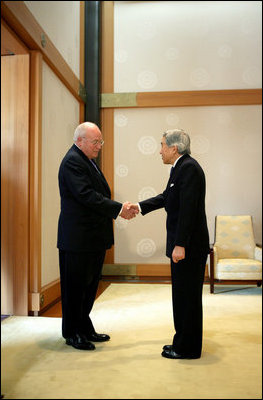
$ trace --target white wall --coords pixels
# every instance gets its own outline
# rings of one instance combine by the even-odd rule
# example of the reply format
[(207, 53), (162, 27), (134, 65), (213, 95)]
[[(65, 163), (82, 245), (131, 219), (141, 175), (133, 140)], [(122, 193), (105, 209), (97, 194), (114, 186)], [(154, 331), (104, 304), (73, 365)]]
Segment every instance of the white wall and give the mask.
[(43, 99), (42, 122), (42, 247), (42, 255), (41, 284), (43, 286), (59, 278), (58, 250), (56, 246), (57, 240), (57, 235), (58, 219), (60, 211), (60, 200), (58, 182), (58, 172), (61, 161), (68, 149), (72, 146), (74, 130), (79, 123), (79, 103), (57, 77), (45, 62), (43, 65)]
[(48, 36), (52, 42), (79, 79), (80, 40), (80, 1), (26, 1), (24, 2)]
[(115, 1), (115, 44), (115, 56), (114, 75), (116, 92), (151, 91), (196, 90), (259, 88), (262, 84), (262, 42), (261, 38), (262, 28), (262, 2), (258, 1), (163, 1), (141, 1), (137, 2), (123, 1)]

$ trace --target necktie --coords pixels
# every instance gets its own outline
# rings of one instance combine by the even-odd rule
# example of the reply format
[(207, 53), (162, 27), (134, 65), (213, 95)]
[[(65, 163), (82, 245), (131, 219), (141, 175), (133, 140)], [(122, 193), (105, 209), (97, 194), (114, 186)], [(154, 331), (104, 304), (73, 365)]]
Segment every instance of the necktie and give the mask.
[(90, 160), (91, 162), (99, 174), (100, 174), (100, 172), (95, 162), (91, 159)]
[(174, 170), (174, 167), (172, 167), (170, 171), (170, 178)]

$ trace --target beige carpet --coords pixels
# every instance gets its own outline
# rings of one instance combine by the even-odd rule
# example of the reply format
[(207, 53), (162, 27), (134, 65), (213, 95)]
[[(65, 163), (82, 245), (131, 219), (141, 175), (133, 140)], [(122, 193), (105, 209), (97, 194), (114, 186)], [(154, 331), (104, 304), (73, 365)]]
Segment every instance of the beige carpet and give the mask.
[[(6, 399), (202, 399), (262, 399), (261, 382), (261, 358), (262, 289), (254, 287), (233, 291), (233, 287), (225, 287), (228, 291), (211, 295), (208, 286), (204, 286), (204, 342), (202, 358), (195, 360), (171, 360), (161, 357), (162, 346), (171, 342), (173, 331), (171, 299), (171, 286), (163, 284), (112, 284), (97, 300), (94, 307), (93, 318), (97, 331), (111, 334), (111, 342), (96, 344), (96, 351), (80, 351), (66, 345), (61, 336), (61, 319), (40, 317), (10, 317), (2, 322), (2, 392)], [(221, 292), (224, 288), (216, 288), (217, 292)]]

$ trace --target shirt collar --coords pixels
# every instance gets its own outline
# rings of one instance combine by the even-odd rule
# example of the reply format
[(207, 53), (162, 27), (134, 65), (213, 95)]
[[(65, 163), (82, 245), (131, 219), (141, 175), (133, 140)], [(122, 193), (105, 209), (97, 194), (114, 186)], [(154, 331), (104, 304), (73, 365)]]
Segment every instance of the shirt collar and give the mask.
[(184, 155), (182, 155), (176, 159), (173, 165), (173, 169), (174, 168), (179, 159)]

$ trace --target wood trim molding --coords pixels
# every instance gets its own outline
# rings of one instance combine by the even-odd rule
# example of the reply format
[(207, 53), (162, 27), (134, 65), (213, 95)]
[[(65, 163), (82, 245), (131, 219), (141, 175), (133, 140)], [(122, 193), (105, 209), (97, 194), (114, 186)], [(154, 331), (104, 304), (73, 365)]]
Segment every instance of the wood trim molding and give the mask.
[(103, 267), (102, 274), (104, 276), (110, 275), (111, 276), (167, 276), (171, 277), (170, 264), (120, 264), (116, 263), (108, 264), (105, 263)]
[(140, 276), (171, 276), (171, 269), (170, 264), (138, 264), (136, 268), (137, 275)]
[(39, 293), (41, 286), (41, 208), (41, 190), (42, 176), (41, 172), (42, 168), (42, 72), (43, 58), (41, 53), (37, 51), (30, 51), (30, 67), (31, 71), (30, 76), (30, 123), (29, 146), (29, 178), (30, 182), (29, 203), (30, 216), (29, 217), (30, 224), (29, 231), (29, 292), (34, 293)]
[(251, 105), (262, 104), (262, 89), (234, 89), (230, 90), (215, 90), (193, 91), (148, 92), (128, 93), (102, 93), (101, 98), (101, 108), (105, 109), (114, 108), (134, 108), (157, 107), (177, 107), (198, 106), (202, 106)]
[(46, 285), (41, 288), (40, 303), (40, 312), (42, 312), (51, 305), (55, 303), (60, 300), (61, 296), (60, 279), (58, 279)]
[(24, 44), (10, 28), (1, 17), (1, 55), (25, 54), (26, 54), (30, 53)]
[(101, 14), (102, 21), (101, 26), (102, 31), (101, 40), (101, 50), (102, 54), (101, 61), (101, 87), (102, 93), (112, 93), (114, 90), (114, 1), (102, 1)]
[[(110, 93), (114, 91), (114, 14), (114, 1), (102, 1), (101, 10), (101, 30), (102, 28), (101, 37), (101, 92)], [(105, 152), (105, 146), (102, 150), (101, 155), (101, 167), (111, 189), (112, 197), (114, 199), (114, 109), (101, 109), (101, 128), (105, 142), (106, 142), (107, 149)], [(106, 252), (105, 263), (114, 263), (114, 247)]]
[(137, 93), (137, 101), (138, 107), (174, 107), (197, 106), (241, 105), (258, 104), (262, 104), (262, 89), (236, 89), (231, 90), (215, 90), (193, 91), (163, 92), (159, 92)]
[[(102, 92), (109, 93), (113, 92), (114, 88), (114, 75), (113, 71), (114, 65), (114, 28), (113, 24), (114, 10), (114, 1), (103, 1), (101, 11), (102, 15), (101, 18), (102, 33), (101, 38), (102, 42), (101, 47), (102, 56), (101, 57), (101, 88)], [(107, 143), (107, 152), (103, 147), (101, 158), (101, 165), (112, 191), (112, 195), (113, 197), (114, 179), (114, 173), (113, 175), (114, 165), (114, 110), (110, 109), (101, 109), (101, 127), (104, 139)]]
[(61, 298), (60, 280), (58, 279), (44, 286), (43, 286), (39, 292), (35, 293), (29, 293), (29, 311), (31, 316), (34, 312), (34, 315), (38, 315), (43, 312), (52, 305), (59, 301)]
[[(102, 276), (106, 277), (109, 276), (113, 277), (116, 276), (121, 276), (154, 277), (171, 277), (171, 268), (169, 263), (159, 264), (120, 264), (116, 263), (108, 264), (105, 263), (102, 272)], [(205, 273), (205, 277), (208, 277), (208, 264), (206, 264)]]
[(23, 1), (1, 1), (1, 16), (30, 50), (36, 50), (42, 52), (44, 60), (50, 67), (63, 83), (80, 103), (84, 102), (83, 98), (79, 95), (82, 85), (80, 81), (73, 72), (40, 25), (26, 6)]

